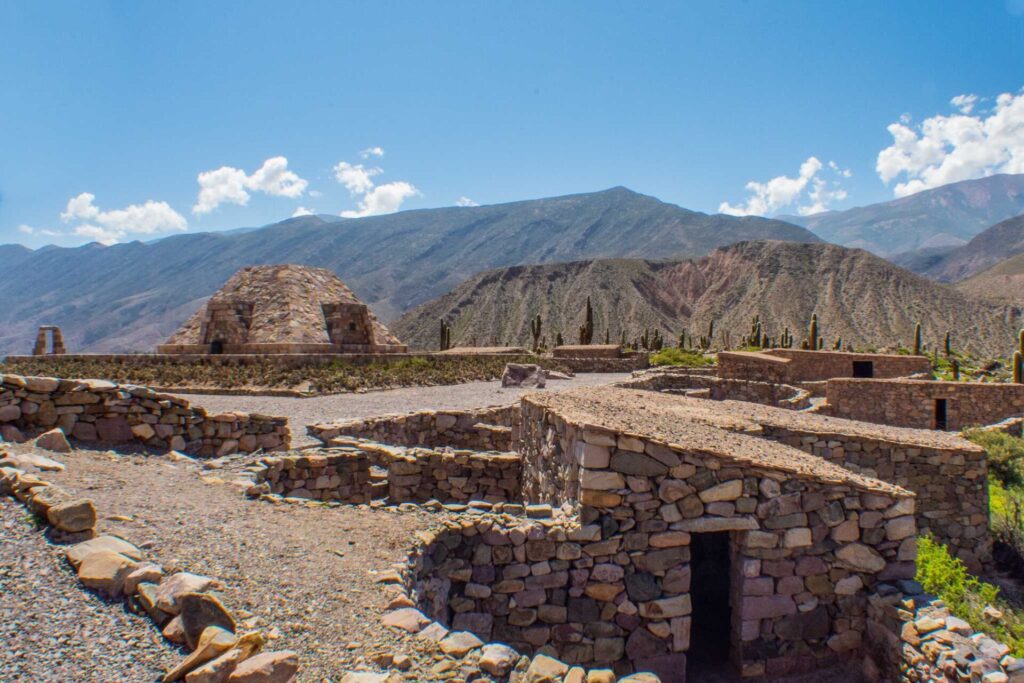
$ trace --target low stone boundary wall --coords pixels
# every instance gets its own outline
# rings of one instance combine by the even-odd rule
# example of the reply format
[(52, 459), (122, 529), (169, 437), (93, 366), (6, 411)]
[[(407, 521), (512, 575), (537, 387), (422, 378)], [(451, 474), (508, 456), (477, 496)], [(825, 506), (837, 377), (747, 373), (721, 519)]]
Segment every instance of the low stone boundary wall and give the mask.
[(810, 407), (811, 393), (803, 389), (784, 384), (736, 379), (721, 379), (706, 371), (673, 371), (654, 369), (644, 372), (634, 373), (634, 377), (617, 384), (619, 387), (676, 393), (686, 393), (690, 391), (701, 389), (707, 390), (707, 397), (713, 400), (738, 400), (798, 410)]
[(1010, 655), (1007, 646), (982, 633), (978, 633), (965, 621), (951, 615), (944, 602), (923, 592), (917, 582), (903, 582), (899, 585), (881, 584), (869, 598), (867, 612), (867, 651), (880, 676), (890, 680), (958, 683), (962, 681), (982, 681), (986, 683), (1018, 683), (1024, 679), (1024, 659), (1017, 659)]
[[(435, 500), (443, 503), (481, 501), (492, 503), (518, 501), (521, 457), (515, 453), (455, 451), (418, 448), (399, 448), (352, 439), (344, 446), (315, 450), (300, 454), (261, 459), (256, 476), (256, 485), (249, 494), (271, 493), (286, 497), (360, 504), (386, 497), (391, 504)], [(383, 472), (375, 473), (373, 468), (380, 468)]]
[(82, 442), (109, 444), (139, 442), (149, 447), (178, 450), (201, 456), (211, 456), (242, 452), (285, 450), (290, 447), (290, 433), (286, 418), (238, 412), (213, 415), (181, 398), (157, 393), (149, 388), (130, 385), (119, 385), (101, 380), (73, 380), (44, 377), (29, 377), (7, 374), (0, 376), (0, 428), (9, 436), (32, 434), (58, 427), (72, 438)]
[(821, 350), (817, 351), (790, 349), (771, 349), (758, 352), (722, 352), (718, 354), (719, 376), (724, 378), (747, 379), (780, 383), (793, 383), (824, 380), (841, 377), (855, 377), (859, 366), (876, 378), (889, 378), (904, 377), (917, 373), (931, 373), (931, 360), (925, 356), (889, 354), (868, 354)]
[(410, 446), (463, 448), (484, 451), (511, 451), (518, 441), (521, 422), (521, 413), (518, 403), (507, 406), (497, 406), (464, 411), (456, 410), (423, 411), (382, 416), (339, 423), (325, 423), (306, 426), (308, 434), (326, 444), (338, 436), (365, 439), (393, 445)]
[(629, 372), (649, 368), (649, 355), (645, 353), (638, 353), (619, 358), (585, 357), (556, 357), (558, 364), (565, 366), (574, 373), (606, 373)]

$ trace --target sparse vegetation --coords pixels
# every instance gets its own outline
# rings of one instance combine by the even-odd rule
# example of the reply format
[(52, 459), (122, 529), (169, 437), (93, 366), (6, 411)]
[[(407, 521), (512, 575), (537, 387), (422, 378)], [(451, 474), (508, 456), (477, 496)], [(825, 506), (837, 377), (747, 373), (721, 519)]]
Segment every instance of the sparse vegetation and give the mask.
[(688, 350), (672, 347), (666, 347), (655, 353), (650, 356), (650, 363), (654, 366), (704, 367), (710, 366), (714, 364), (713, 358), (695, 350)]
[(286, 390), (302, 389), (311, 393), (336, 393), (398, 387), (443, 385), (500, 378), (506, 362), (536, 363), (550, 369), (565, 371), (567, 367), (555, 360), (527, 355), (513, 358), (485, 356), (468, 357), (420, 356), (376, 359), (362, 365), (343, 360), (292, 367), (277, 363), (271, 357), (247, 364), (231, 364), (205, 361), (180, 363), (142, 364), (83, 359), (21, 360), (2, 364), (0, 370), (16, 374), (52, 376), (71, 378), (99, 378), (117, 382), (161, 387), (192, 388)]
[(986, 633), (1009, 646), (1013, 655), (1019, 657), (1024, 655), (1024, 616), (1005, 601), (999, 598), (999, 588), (970, 574), (961, 560), (952, 556), (946, 547), (927, 534), (918, 539), (917, 579), (927, 591), (944, 600), (953, 614), (967, 621), (975, 629)]

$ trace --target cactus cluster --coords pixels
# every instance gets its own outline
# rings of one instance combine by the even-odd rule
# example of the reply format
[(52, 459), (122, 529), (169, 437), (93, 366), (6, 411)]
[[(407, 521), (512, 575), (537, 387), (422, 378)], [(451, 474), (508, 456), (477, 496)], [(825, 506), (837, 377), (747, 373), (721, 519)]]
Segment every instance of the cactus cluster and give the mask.
[(915, 328), (915, 333), (912, 353), (916, 356), (919, 356), (923, 354), (923, 348), (922, 327), (920, 322), (917, 322)]

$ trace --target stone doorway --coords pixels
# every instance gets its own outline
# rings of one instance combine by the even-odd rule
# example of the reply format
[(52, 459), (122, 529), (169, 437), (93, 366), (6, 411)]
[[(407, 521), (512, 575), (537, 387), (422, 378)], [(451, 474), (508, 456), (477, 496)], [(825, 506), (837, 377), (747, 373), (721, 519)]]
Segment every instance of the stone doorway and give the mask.
[(223, 354), (224, 344), (222, 340), (214, 340), (210, 346), (210, 353), (213, 355), (218, 355)]
[(948, 426), (948, 404), (947, 399), (943, 398), (934, 400), (935, 426), (935, 430), (945, 431)]
[(687, 656), (687, 681), (734, 680), (736, 673), (731, 658), (731, 608), (730, 601), (732, 573), (730, 563), (730, 532), (694, 533), (691, 539), (691, 587), (692, 609), (691, 641)]
[(874, 376), (873, 361), (853, 361), (853, 378), (873, 378)]

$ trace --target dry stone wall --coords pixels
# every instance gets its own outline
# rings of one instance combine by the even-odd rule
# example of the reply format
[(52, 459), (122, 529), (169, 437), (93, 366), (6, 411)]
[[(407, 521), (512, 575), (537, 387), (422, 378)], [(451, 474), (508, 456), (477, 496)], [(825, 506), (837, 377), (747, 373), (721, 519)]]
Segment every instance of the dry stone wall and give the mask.
[(880, 584), (869, 598), (867, 638), (867, 650), (876, 680), (880, 677), (908, 682), (955, 683), (962, 681), (982, 681), (986, 683), (1021, 683), (1024, 679), (1024, 661), (1010, 655), (1008, 647), (983, 633), (977, 632), (965, 621), (952, 615), (943, 601), (925, 593), (915, 581), (904, 581), (897, 584)]
[(26, 436), (59, 427), (65, 434), (81, 442), (110, 444), (136, 442), (155, 448), (177, 450), (201, 456), (211, 456), (242, 452), (286, 450), (290, 445), (290, 433), (286, 418), (236, 412), (212, 415), (180, 398), (155, 392), (148, 388), (129, 385), (120, 385), (101, 380), (71, 380), (46, 377), (29, 377), (8, 374), (0, 376), (0, 427), (6, 439), (19, 440)]
[(739, 379), (724, 379), (713, 376), (710, 372), (653, 369), (648, 371), (634, 373), (634, 377), (616, 385), (621, 387), (673, 393), (689, 393), (699, 389), (706, 390), (706, 396), (713, 400), (737, 400), (797, 410), (801, 410), (809, 407), (811, 394), (806, 390), (785, 384)]
[[(761, 465), (621, 431), (572, 422), (543, 404), (545, 397), (524, 398), (524, 470), (524, 496), (528, 502), (579, 503), (579, 523), (566, 526), (544, 520), (503, 527), (489, 523), (452, 525), (423, 553), (418, 592), (421, 608), (459, 629), (503, 640), (527, 651), (548, 648), (568, 664), (626, 662), (630, 668), (650, 670), (676, 680), (686, 664), (692, 625), (690, 541), (695, 533), (729, 533), (732, 652), (744, 675), (776, 677), (826, 666), (859, 652), (865, 627), (866, 589), (885, 578), (910, 578), (914, 570), (916, 528), (913, 493), (862, 477), (780, 445), (764, 444), (770, 451), (790, 456), (814, 471)], [(716, 439), (743, 450), (759, 440), (714, 430)]]
[(855, 363), (870, 364), (872, 378), (895, 378), (931, 372), (930, 360), (923, 356), (849, 353), (833, 351), (809, 351), (786, 349), (772, 349), (760, 352), (719, 352), (718, 357), (718, 373), (721, 378), (742, 379), (780, 383), (793, 383), (819, 381), (834, 378), (855, 376)]
[[(1024, 385), (1004, 383), (987, 383), (917, 380), (871, 380), (836, 379), (828, 381), (826, 413), (839, 417), (897, 426), (924, 429), (944, 429), (956, 431), (967, 427), (987, 425), (1007, 418), (1024, 414)], [(940, 400), (944, 401), (944, 422), (940, 419), (942, 411), (936, 403)]]
[(511, 451), (518, 442), (521, 414), (518, 404), (463, 411), (455, 410), (413, 412), (338, 423), (307, 425), (307, 433), (326, 444), (338, 436), (365, 439), (393, 445), (410, 446), (463, 448), (484, 451)]
[(301, 454), (266, 458), (260, 460), (255, 486), (249, 494), (270, 493), (292, 498), (334, 501), (359, 504), (386, 497), (390, 504), (435, 500), (444, 503), (463, 503), (471, 501), (506, 502), (519, 500), (520, 456), (515, 453), (484, 452), (395, 447), (359, 440), (335, 440), (346, 445), (308, 451)]

